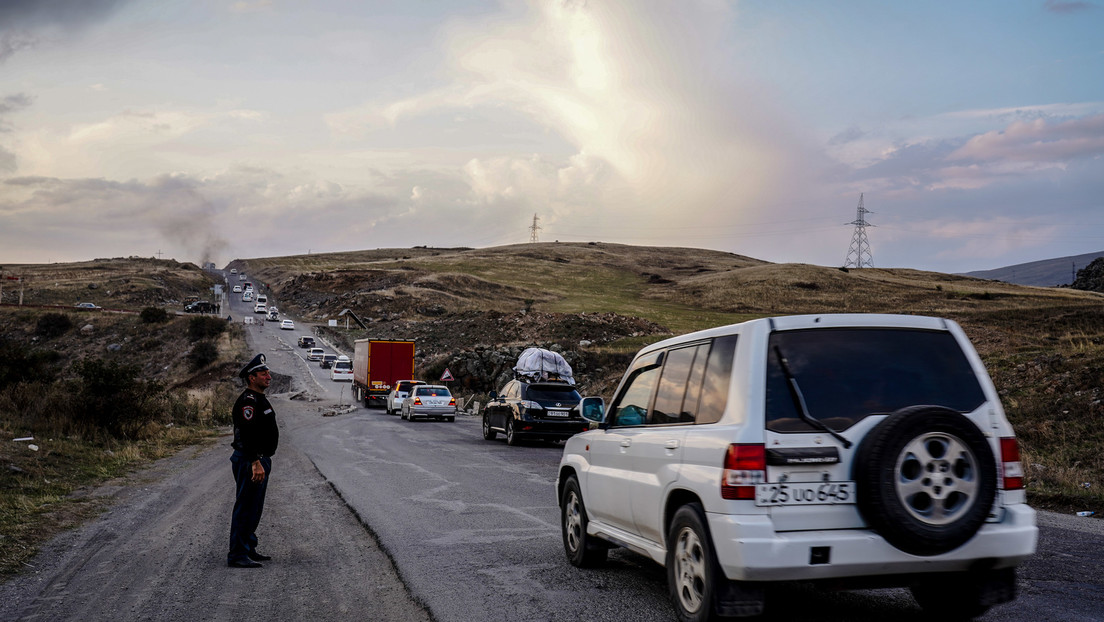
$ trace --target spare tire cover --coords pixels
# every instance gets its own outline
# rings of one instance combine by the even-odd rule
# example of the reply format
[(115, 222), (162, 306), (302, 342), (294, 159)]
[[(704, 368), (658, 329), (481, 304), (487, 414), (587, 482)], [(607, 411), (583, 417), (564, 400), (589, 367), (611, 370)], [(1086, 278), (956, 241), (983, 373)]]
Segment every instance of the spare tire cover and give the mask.
[(957, 411), (938, 406), (911, 406), (894, 412), (867, 434), (857, 451), (853, 467), (859, 509), (867, 523), (897, 549), (916, 555), (929, 556), (945, 553), (966, 543), (984, 523), (994, 502), (997, 476), (994, 454), (986, 438), (974, 423)]

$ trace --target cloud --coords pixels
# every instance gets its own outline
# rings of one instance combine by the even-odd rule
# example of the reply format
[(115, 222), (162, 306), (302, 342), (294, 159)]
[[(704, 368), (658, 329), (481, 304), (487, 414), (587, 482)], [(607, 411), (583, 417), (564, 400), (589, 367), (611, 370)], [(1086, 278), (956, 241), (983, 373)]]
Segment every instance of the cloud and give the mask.
[(1104, 113), (1091, 116), (1052, 124), (1042, 118), (1027, 122), (1016, 122), (1001, 131), (992, 131), (972, 138), (963, 146), (948, 156), (948, 160), (970, 160), (980, 162), (1028, 162), (1040, 166), (1055, 166), (1076, 159), (1104, 156)]
[(105, 18), (131, 0), (4, 0), (0, 5), (0, 63), (22, 50), (34, 47), (42, 41), (42, 31), (59, 30), (70, 35)]
[(1081, 1), (1047, 0), (1044, 4), (1045, 10), (1050, 12), (1063, 14), (1076, 13), (1096, 8), (1092, 3)]

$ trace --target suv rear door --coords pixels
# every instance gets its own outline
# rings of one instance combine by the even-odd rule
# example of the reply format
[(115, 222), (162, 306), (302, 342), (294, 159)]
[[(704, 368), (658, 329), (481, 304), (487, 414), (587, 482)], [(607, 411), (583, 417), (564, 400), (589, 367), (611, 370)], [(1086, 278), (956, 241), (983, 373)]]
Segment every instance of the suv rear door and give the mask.
[[(860, 528), (866, 525), (855, 502), (854, 459), (866, 434), (890, 414), (904, 407), (926, 404), (946, 407), (970, 416), (984, 405), (986, 398), (968, 359), (953, 335), (948, 331), (882, 327), (844, 327), (772, 332), (769, 339), (764, 406), (767, 449), (767, 482), (773, 484), (784, 482), (794, 485), (769, 511), (776, 531), (820, 529)], [(847, 482), (850, 487), (850, 498), (831, 497), (836, 503), (800, 504), (791, 496), (802, 482)], [(852, 442), (850, 449), (827, 432), (816, 430), (802, 420), (788, 380), (778, 359), (778, 352), (785, 357), (810, 414)]]

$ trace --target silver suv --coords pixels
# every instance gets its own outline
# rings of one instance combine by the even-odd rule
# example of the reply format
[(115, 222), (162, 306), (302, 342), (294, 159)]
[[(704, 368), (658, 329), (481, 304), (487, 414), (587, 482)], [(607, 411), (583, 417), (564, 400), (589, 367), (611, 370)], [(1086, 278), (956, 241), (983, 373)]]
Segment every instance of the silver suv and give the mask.
[(583, 567), (602, 563), (610, 546), (623, 546), (666, 566), (671, 598), (680, 620), (701, 620), (763, 613), (765, 585), (782, 581), (824, 581), (836, 586), (908, 586), (920, 606), (937, 616), (968, 619), (1015, 597), (1015, 567), (1036, 550), (1035, 512), (1026, 505), (1018, 445), (986, 370), (961, 328), (949, 319), (888, 315), (820, 315), (760, 319), (665, 340), (641, 350), (627, 370), (607, 410), (601, 398), (583, 398), (579, 412), (600, 422), (593, 429), (568, 439), (561, 461), (557, 485), (565, 553), (572, 564)]

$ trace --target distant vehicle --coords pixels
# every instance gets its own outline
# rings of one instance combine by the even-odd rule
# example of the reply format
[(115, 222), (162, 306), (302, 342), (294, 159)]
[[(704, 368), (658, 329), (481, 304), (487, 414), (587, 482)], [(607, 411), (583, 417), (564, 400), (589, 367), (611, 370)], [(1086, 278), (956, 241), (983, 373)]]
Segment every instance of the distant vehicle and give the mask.
[(266, 305), (260, 302), (257, 302), (254, 307), (254, 313), (267, 313)]
[(354, 342), (353, 370), (354, 374), (353, 386), (355, 399), (363, 402), (366, 407), (385, 406), (387, 396), (397, 381), (415, 376), (414, 367), (415, 341), (405, 340), (389, 340), (361, 339)]
[(330, 377), (331, 381), (347, 381), (351, 382), (353, 378), (352, 363), (347, 356), (341, 355), (334, 361), (330, 371)]
[(403, 401), (408, 395), (415, 385), (424, 384), (424, 382), (416, 380), (401, 380), (396, 383), (386, 399), (385, 408), (388, 415), (399, 415)]
[(242, 293), (242, 288), (240, 285), (236, 285), (232, 288), (233, 293)]
[(311, 336), (300, 336), (297, 343), (300, 348), (313, 348), (315, 345), (315, 339)]
[(230, 273), (233, 274), (237, 274), (237, 269), (235, 268), (231, 268)]
[(239, 279), (239, 281), (245, 281), (246, 277), (247, 276), (243, 273), (238, 275)]
[(319, 358), (319, 366), (324, 369), (328, 369), (332, 367), (333, 363), (338, 359), (338, 355), (334, 354), (324, 354), (320, 360)]
[(275, 307), (271, 307), (267, 309), (266, 316), (266, 321), (279, 321), (280, 319), (278, 309)]
[(319, 361), (324, 355), (324, 349), (316, 347), (313, 347), (308, 350), (307, 356), (307, 360), (312, 361)]
[(253, 294), (252, 290), (247, 290), (243, 292), (241, 299), (242, 299), (242, 302), (253, 302)]
[(266, 295), (264, 294), (258, 294), (256, 298), (258, 303), (263, 303), (267, 304), (268, 300)]
[(451, 422), (455, 420), (456, 412), (456, 402), (446, 386), (421, 384), (415, 386), (410, 396), (404, 400), (401, 411), (401, 418), (412, 421), (418, 417), (441, 419)]
[(81, 309), (96, 310), (100, 310), (103, 308), (98, 306), (93, 303), (87, 302), (82, 302), (75, 305), (75, 308)]
[(207, 301), (197, 301), (188, 305), (183, 309), (187, 313), (213, 313), (216, 307), (214, 303)]
[(281, 321), (280, 328), (282, 330), (294, 330), (295, 326), (293, 321), (289, 319), (285, 319)]

